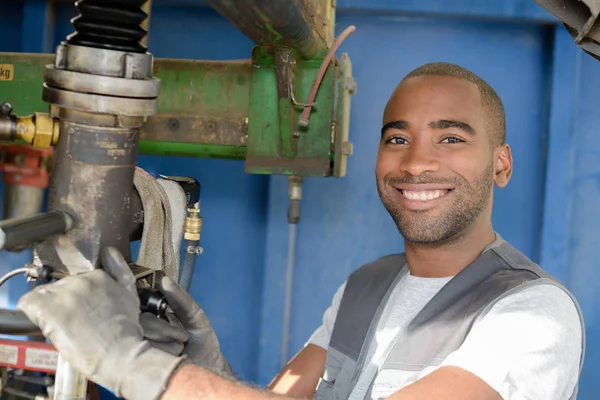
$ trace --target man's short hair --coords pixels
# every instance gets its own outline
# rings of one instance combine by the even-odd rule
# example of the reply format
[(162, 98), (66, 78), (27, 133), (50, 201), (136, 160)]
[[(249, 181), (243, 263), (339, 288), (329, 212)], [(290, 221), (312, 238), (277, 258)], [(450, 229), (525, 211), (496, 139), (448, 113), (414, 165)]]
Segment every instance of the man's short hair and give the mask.
[(409, 79), (420, 76), (447, 76), (462, 79), (475, 84), (479, 90), (484, 110), (487, 114), (485, 118), (486, 128), (489, 130), (491, 142), (494, 148), (503, 144), (506, 142), (506, 128), (504, 108), (502, 102), (494, 89), (486, 82), (481, 78), (472, 72), (464, 68), (454, 64), (442, 62), (429, 63), (417, 68), (404, 77), (401, 83)]

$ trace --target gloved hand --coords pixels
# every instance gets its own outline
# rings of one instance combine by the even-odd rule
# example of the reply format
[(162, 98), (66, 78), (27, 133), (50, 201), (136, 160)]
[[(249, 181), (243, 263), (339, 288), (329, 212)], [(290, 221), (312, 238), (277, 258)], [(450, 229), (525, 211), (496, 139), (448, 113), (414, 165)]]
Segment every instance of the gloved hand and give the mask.
[(22, 297), (17, 305), (41, 330), (68, 362), (90, 380), (111, 390), (119, 397), (131, 400), (159, 399), (172, 374), (181, 362), (183, 358), (174, 356), (151, 346), (143, 337), (142, 327), (139, 322), (140, 303), (135, 284), (135, 279), (129, 267), (116, 248), (102, 250), (101, 256), (104, 269), (65, 278), (53, 284), (39, 286)]
[[(165, 297), (173, 313), (167, 313), (170, 323), (156, 317), (152, 318), (151, 314), (140, 319), (144, 332), (144, 336), (151, 340), (154, 345), (174, 355), (183, 355), (191, 362), (199, 366), (225, 376), (232, 377), (233, 373), (225, 358), (221, 352), (219, 342), (208, 318), (203, 310), (185, 290), (168, 277), (164, 275), (159, 282), (159, 288)], [(181, 339), (187, 336), (187, 341)]]

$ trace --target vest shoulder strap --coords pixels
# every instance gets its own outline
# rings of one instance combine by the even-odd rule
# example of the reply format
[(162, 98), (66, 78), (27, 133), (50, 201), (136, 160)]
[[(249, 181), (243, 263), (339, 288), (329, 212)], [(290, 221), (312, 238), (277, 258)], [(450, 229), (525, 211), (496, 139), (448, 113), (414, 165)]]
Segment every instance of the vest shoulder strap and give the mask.
[(356, 360), (360, 353), (371, 325), (378, 316), (378, 307), (385, 303), (401, 271), (405, 270), (406, 259), (403, 253), (384, 257), (363, 266), (352, 273), (348, 279), (337, 315), (329, 346)]

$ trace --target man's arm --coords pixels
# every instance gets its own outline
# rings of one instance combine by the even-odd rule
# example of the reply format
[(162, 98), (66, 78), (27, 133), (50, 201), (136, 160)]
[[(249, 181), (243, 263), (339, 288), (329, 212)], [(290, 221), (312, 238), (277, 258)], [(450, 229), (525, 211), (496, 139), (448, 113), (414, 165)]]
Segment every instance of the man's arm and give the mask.
[(312, 398), (318, 382), (324, 371), (326, 355), (326, 350), (317, 345), (309, 344), (298, 353), (270, 383), (269, 388), (273, 392), (297, 397)]
[(448, 366), (442, 367), (421, 379), (388, 397), (387, 400), (419, 400), (423, 399), (434, 400), (502, 400), (502, 396), (484, 381), (475, 375), (467, 371), (457, 367)]
[(220, 400), (233, 399), (256, 400), (298, 400), (298, 398), (289, 397), (275, 394), (270, 392), (254, 388), (227, 379), (191, 364), (183, 366), (176, 370), (160, 400), (179, 400), (183, 399), (192, 400)]

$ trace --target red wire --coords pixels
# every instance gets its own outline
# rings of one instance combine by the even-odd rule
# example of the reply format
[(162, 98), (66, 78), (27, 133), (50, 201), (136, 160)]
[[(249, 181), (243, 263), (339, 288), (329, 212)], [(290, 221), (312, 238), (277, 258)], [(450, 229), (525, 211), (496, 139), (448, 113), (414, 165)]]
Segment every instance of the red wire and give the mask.
[(344, 30), (336, 39), (333, 44), (322, 63), (319, 71), (314, 81), (306, 103), (307, 103), (300, 117), (300, 120), (305, 120), (305, 125), (301, 126), (307, 126), (310, 116), (311, 109), (318, 90), (328, 67), (337, 49), (344, 40), (352, 33), (356, 30), (355, 26), (351, 25)]

